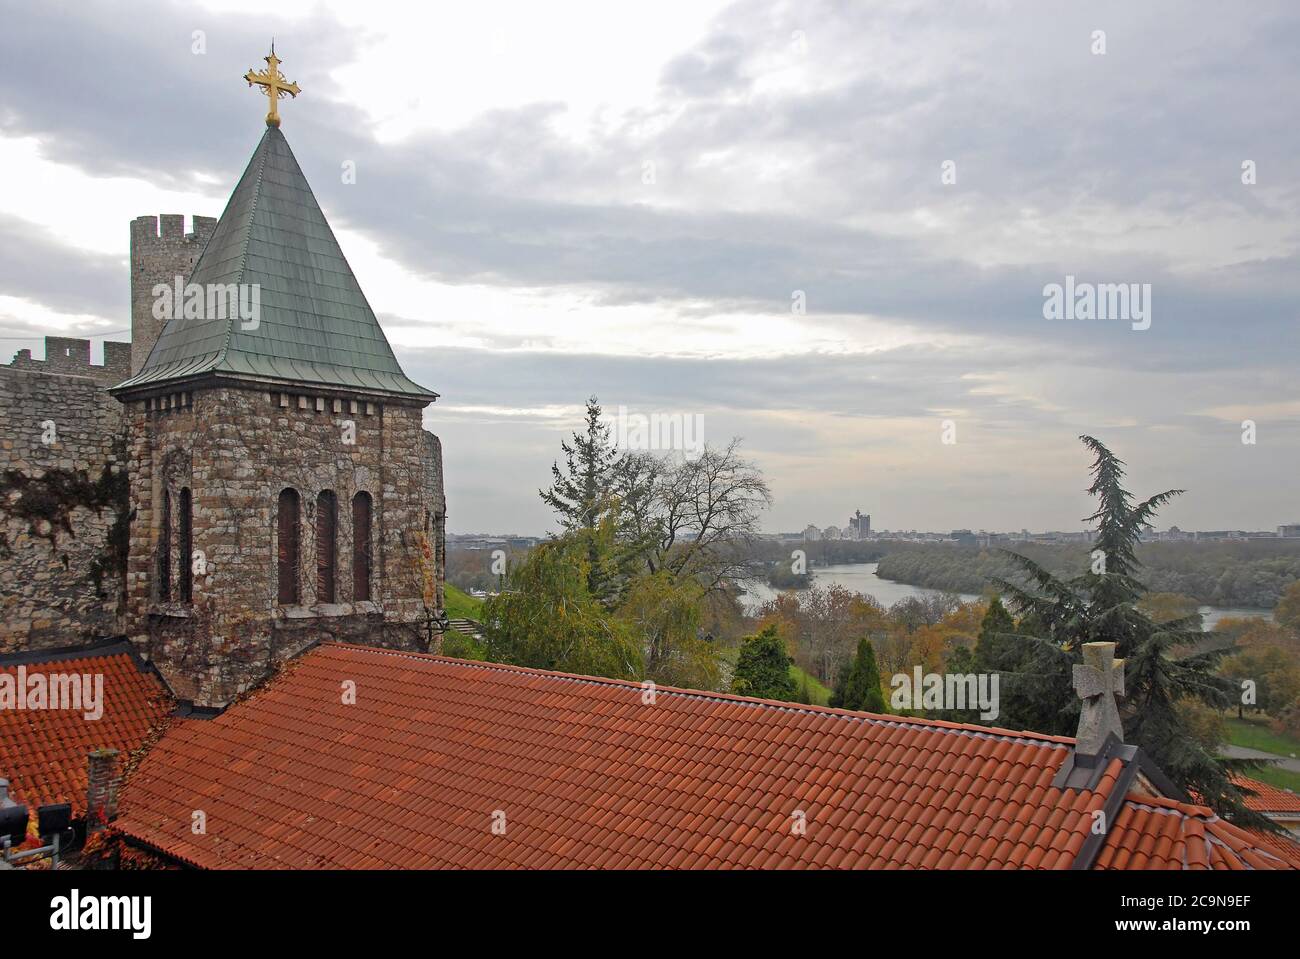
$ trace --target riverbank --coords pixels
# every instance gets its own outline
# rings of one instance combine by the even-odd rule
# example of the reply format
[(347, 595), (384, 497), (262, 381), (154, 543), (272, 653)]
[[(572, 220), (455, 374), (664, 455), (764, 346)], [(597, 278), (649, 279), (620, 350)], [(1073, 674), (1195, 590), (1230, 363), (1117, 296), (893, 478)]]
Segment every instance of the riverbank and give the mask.
[[(941, 595), (955, 595), (965, 603), (980, 600), (980, 595), (966, 592), (950, 593), (944, 590), (904, 583), (882, 578), (878, 571), (881, 563), (861, 563), (837, 564), (811, 568), (813, 586), (824, 588), (838, 585), (850, 591), (873, 597), (887, 608), (900, 601), (910, 598), (924, 598)], [(1272, 620), (1272, 610), (1237, 607), (1221, 607), (1203, 605), (1199, 608), (1205, 631), (1213, 630), (1221, 619), (1228, 617), (1248, 617), (1255, 616)], [(751, 615), (758, 607), (776, 597), (781, 592), (761, 582), (748, 583), (740, 599)]]

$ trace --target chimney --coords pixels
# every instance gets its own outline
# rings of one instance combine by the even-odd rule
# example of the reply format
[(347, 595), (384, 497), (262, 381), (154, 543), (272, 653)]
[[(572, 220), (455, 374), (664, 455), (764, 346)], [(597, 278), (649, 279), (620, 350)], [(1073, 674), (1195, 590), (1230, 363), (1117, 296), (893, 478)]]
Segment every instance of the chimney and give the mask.
[(1111, 642), (1094, 642), (1083, 645), (1083, 663), (1073, 667), (1073, 686), (1082, 703), (1077, 734), (1076, 755), (1083, 757), (1096, 757), (1102, 752), (1111, 734), (1122, 744), (1124, 735), (1115, 696), (1124, 695), (1124, 659), (1114, 659), (1116, 644)]
[(112, 748), (102, 748), (88, 754), (88, 778), (86, 822), (88, 833), (101, 830), (116, 817), (118, 793), (121, 778), (118, 760), (119, 750)]

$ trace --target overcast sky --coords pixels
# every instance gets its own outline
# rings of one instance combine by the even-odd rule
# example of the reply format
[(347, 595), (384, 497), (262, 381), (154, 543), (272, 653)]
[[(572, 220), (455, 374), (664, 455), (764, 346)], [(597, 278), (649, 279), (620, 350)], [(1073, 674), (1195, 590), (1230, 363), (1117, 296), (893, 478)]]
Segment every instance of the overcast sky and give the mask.
[[(860, 507), (879, 529), (1077, 529), (1089, 511), (1083, 432), (1098, 436), (1127, 461), (1136, 494), (1183, 486), (1190, 492), (1163, 512), (1159, 527), (1265, 529), (1300, 520), (1300, 172), (1295, 97), (1300, 87), (1300, 10), (1293, 2), (937, 3), (800, 2), (353, 4), (323, 2), (0, 3), (0, 345), (6, 357), (33, 335), (123, 331), (129, 325), (128, 220), (152, 212), (218, 215), (262, 133), (265, 102), (239, 78), (276, 44), (284, 72), (304, 93), (281, 106), (283, 129), (408, 375), (441, 394), (425, 421), (443, 439), (450, 531), (543, 533), (554, 525), (536, 493), (591, 392), (610, 410), (701, 416), (707, 441), (741, 437), (775, 494), (768, 531), (843, 524)], [(1073, 275), (1079, 283), (1151, 284), (1150, 328), (1121, 319), (1044, 319), (1044, 287)], [(1256, 443), (1242, 443), (1245, 419), (1256, 423)]]

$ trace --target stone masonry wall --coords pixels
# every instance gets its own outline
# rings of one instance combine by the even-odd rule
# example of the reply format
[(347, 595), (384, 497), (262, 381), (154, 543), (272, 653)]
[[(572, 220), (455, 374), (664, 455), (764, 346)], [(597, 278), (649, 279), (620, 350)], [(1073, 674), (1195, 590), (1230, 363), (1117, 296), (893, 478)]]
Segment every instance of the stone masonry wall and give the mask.
[[(143, 654), (155, 663), (179, 697), (206, 706), (223, 706), (312, 641), (332, 638), (401, 648), (427, 649), (438, 634), (432, 622), (441, 616), (440, 598), (427, 608), (425, 583), (438, 581), (438, 567), (421, 559), (420, 537), (428, 514), (437, 518), (442, 510), (430, 500), (430, 471), (441, 467), (428, 459), (419, 405), (333, 394), (288, 384), (268, 390), (216, 383), (189, 391), (129, 400), (127, 416), (131, 441), (131, 502), (135, 512), (130, 538), (128, 634)], [(156, 568), (164, 487), (175, 505), (186, 486), (193, 495), (193, 549), (202, 555), (203, 574), (194, 576), (192, 604), (160, 603)], [(277, 502), (285, 486), (297, 490), (301, 498), (299, 606), (277, 604)], [(336, 602), (325, 605), (317, 595), (315, 573), (317, 496), (332, 489), (338, 500)], [(363, 489), (373, 497), (371, 601), (353, 601), (352, 497)], [(355, 443), (346, 442), (347, 423), (355, 426)], [(173, 553), (178, 525), (173, 516)]]
[(125, 528), (125, 445), (121, 405), (104, 391), (106, 386), (125, 377), (129, 366), (129, 344), (105, 343), (105, 365), (91, 366), (89, 341), (52, 337), (46, 339), (47, 360), (33, 360), (29, 350), (20, 351), (11, 365), (0, 366), (0, 653), (83, 644), (119, 633), (118, 613), (124, 585), (122, 545)]
[(131, 374), (140, 372), (166, 321), (153, 316), (154, 297), (152, 291), (157, 284), (173, 285), (177, 276), (188, 279), (217, 223), (216, 218), (194, 215), (192, 219), (194, 231), (188, 235), (184, 231), (184, 216), (180, 214), (163, 214), (159, 216), (149, 215), (138, 217), (131, 222), (130, 237), (132, 341), (136, 346), (131, 358)]

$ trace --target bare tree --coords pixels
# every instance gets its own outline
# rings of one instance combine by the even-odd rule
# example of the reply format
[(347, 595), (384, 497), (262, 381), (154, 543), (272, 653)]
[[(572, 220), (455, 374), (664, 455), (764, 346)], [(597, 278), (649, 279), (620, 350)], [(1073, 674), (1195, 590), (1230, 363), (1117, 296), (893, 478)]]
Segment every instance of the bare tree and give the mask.
[(733, 438), (724, 449), (706, 445), (700, 455), (664, 464), (656, 485), (653, 508), (658, 536), (648, 560), (652, 568), (664, 568), (675, 576), (689, 575), (707, 590), (719, 589), (725, 581), (745, 575), (745, 553), (735, 547), (745, 544), (758, 532), (760, 513), (771, 505), (771, 494), (760, 470), (739, 454), (740, 438)]

